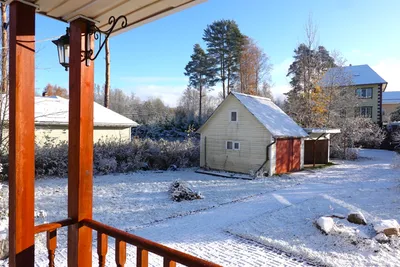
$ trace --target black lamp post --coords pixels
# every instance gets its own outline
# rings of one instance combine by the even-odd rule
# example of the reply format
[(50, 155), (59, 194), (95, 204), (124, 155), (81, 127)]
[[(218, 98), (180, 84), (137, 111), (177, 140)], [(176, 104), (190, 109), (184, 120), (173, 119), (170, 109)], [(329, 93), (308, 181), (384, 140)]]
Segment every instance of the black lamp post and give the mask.
[(69, 53), (70, 49), (69, 32), (69, 28), (66, 29), (66, 34), (60, 37), (59, 39), (51, 41), (57, 46), (59, 62), (65, 69), (67, 72), (69, 65)]

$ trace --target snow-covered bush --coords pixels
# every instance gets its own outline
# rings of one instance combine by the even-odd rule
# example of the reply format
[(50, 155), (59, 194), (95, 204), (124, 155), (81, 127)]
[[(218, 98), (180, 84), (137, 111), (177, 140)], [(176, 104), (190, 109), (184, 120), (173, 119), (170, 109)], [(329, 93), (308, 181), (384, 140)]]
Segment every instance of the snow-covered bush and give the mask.
[(193, 189), (193, 187), (188, 183), (183, 181), (177, 180), (170, 185), (169, 192), (171, 196), (172, 200), (179, 202), (183, 200), (190, 200), (201, 199), (203, 198), (201, 194)]
[[(174, 165), (178, 168), (194, 167), (199, 165), (200, 150), (199, 145), (199, 140), (195, 138), (189, 138), (181, 141), (174, 141), (143, 139), (135, 139), (131, 142), (127, 142), (116, 140), (102, 140), (94, 144), (94, 161), (93, 170), (95, 174), (123, 173), (141, 170), (158, 169), (167, 170), (170, 166)], [(35, 171), (37, 177), (48, 176), (66, 177), (68, 172), (68, 144), (65, 142), (58, 143), (54, 142), (48, 142), (43, 145), (36, 147), (35, 156)], [(3, 157), (1, 160), (5, 169), (8, 168), (7, 157)], [(2, 174), (6, 176), (7, 170), (4, 170)]]
[(392, 165), (391, 163), (392, 168), (396, 169), (400, 169), (400, 153), (396, 153), (394, 157), (393, 156)]
[(67, 142), (61, 142), (47, 142), (40, 146), (36, 146), (35, 151), (35, 171), (37, 176), (57, 176), (62, 177), (67, 175), (68, 169), (68, 146)]
[(345, 159), (352, 160), (356, 160), (358, 158), (359, 154), (359, 149), (357, 148), (346, 148), (346, 150)]
[(340, 128), (341, 133), (331, 139), (331, 156), (336, 158), (347, 159), (354, 159), (358, 156), (353, 149), (361, 146), (364, 147), (378, 148), (385, 138), (385, 132), (375, 123), (371, 119), (358, 117), (353, 118), (343, 118), (336, 124), (331, 127), (336, 128)]

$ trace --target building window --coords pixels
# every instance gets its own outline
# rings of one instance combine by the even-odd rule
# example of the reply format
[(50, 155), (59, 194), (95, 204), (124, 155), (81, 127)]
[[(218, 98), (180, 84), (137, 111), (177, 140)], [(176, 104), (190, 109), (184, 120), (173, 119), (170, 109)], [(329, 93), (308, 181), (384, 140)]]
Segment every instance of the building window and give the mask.
[(232, 150), (233, 148), (233, 142), (231, 141), (227, 141), (226, 144), (226, 149), (228, 150)]
[(374, 89), (370, 88), (359, 88), (357, 89), (356, 90), (356, 94), (358, 97), (359, 98), (364, 99), (368, 99), (372, 98), (372, 90)]
[(359, 107), (356, 111), (356, 115), (359, 115), (361, 117), (368, 118), (372, 118), (372, 106), (361, 106), (363, 107)]
[(238, 142), (234, 142), (234, 150), (240, 150), (240, 143)]
[(226, 149), (229, 150), (240, 150), (240, 142), (234, 141), (227, 141), (226, 144)]
[(230, 114), (230, 121), (233, 122), (237, 122), (237, 118), (238, 120), (237, 115), (237, 111), (231, 111)]

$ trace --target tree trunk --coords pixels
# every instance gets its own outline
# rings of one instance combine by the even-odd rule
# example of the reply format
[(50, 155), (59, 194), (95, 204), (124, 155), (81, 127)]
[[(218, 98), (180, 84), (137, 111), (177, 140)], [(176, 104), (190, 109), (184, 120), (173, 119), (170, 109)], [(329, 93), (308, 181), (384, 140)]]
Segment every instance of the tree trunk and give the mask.
[(221, 60), (221, 76), (223, 91), (223, 99), (227, 98), (226, 97), (225, 84), (225, 69), (224, 62), (225, 61)]
[(1, 62), (1, 89), (1, 93), (5, 93), (9, 90), (7, 90), (8, 86), (8, 77), (7, 73), (8, 61), (8, 49), (5, 48), (8, 46), (8, 36), (7, 29), (5, 26), (7, 22), (7, 18), (6, 5), (7, 4), (1, 3), (1, 21), (2, 31), (1, 35), (2, 41)]
[(201, 125), (202, 117), (202, 96), (203, 98), (202, 89), (202, 85), (200, 82), (199, 91), (199, 116), (198, 121), (200, 126)]
[(109, 44), (109, 40), (108, 38), (105, 44), (105, 60), (106, 66), (105, 75), (105, 79), (104, 98), (104, 107), (109, 108), (109, 101), (110, 83), (110, 53)]
[(230, 91), (230, 70), (228, 67), (227, 80), (227, 95), (229, 95)]

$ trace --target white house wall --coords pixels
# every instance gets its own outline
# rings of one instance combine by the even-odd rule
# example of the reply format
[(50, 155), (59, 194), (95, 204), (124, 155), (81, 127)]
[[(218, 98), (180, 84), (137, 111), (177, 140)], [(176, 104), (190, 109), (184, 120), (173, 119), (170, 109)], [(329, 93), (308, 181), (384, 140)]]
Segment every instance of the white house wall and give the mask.
[[(38, 145), (43, 145), (47, 141), (51, 142), (55, 142), (68, 141), (68, 130), (66, 126), (36, 126), (35, 131), (35, 140)], [(95, 127), (93, 135), (93, 141), (97, 142), (102, 139), (104, 140), (109, 139), (113, 139), (125, 141), (130, 141), (131, 135), (131, 128), (115, 128)]]
[[(201, 167), (207, 166), (212, 169), (216, 169), (244, 173), (253, 173), (259, 169), (266, 159), (266, 147), (271, 141), (271, 135), (245, 107), (233, 96), (229, 95), (216, 112), (203, 128), (201, 132), (201, 145), (200, 149), (201, 153), (200, 162)], [(236, 141), (240, 142), (240, 150), (226, 150), (226, 141)], [(238, 111), (238, 122), (230, 122), (230, 111)], [(270, 162), (265, 165), (265, 171), (269, 171)], [(275, 155), (272, 147), (270, 157), (274, 159)]]

